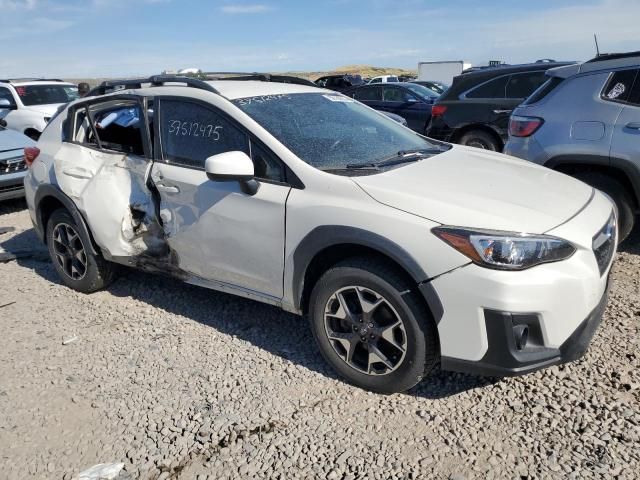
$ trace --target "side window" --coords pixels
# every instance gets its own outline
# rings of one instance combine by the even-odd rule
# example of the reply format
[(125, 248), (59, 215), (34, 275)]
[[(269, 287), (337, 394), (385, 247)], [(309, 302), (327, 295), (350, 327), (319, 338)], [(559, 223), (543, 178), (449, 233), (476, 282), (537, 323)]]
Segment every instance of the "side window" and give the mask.
[(16, 106), (16, 103), (12, 93), (11, 92), (8, 88), (4, 87), (0, 87), (0, 99), (5, 99), (9, 101), (12, 108)]
[(388, 87), (384, 87), (383, 92), (383, 97), (385, 102), (401, 102), (406, 103), (411, 101), (411, 99), (415, 99), (415, 97), (405, 90), (401, 88)]
[(115, 100), (91, 106), (90, 111), (101, 148), (133, 155), (144, 156), (144, 147), (143, 136), (146, 129), (142, 110), (138, 103), (130, 101)]
[(640, 106), (640, 76), (639, 74), (636, 78), (635, 83), (631, 91), (627, 102), (635, 106)]
[(533, 72), (520, 74), (515, 74), (510, 77), (506, 87), (506, 98), (513, 99), (524, 99), (528, 97), (544, 83), (547, 78), (544, 71)]
[(211, 108), (193, 102), (176, 100), (160, 100), (160, 134), (165, 162), (204, 169), (205, 160), (210, 156), (230, 151), (242, 151), (249, 154), (248, 135), (221, 113)]
[(353, 93), (353, 97), (357, 100), (366, 101), (382, 101), (382, 89), (379, 87), (364, 87), (358, 89)]
[(475, 88), (466, 94), (466, 98), (485, 99), (504, 99), (505, 97), (507, 83), (511, 77), (507, 76), (502, 76), (489, 81)]
[(255, 177), (259, 179), (271, 180), (279, 182), (285, 182), (286, 180), (284, 165), (268, 150), (255, 140), (251, 140), (251, 157), (254, 164)]
[(636, 70), (627, 70), (614, 72), (604, 89), (601, 97), (605, 100), (617, 102), (627, 102), (636, 77), (638, 72), (637, 68)]
[(322, 88), (323, 88), (326, 86), (327, 82), (327, 78), (320, 78), (315, 81), (316, 85), (317, 85)]
[(382, 83), (382, 79), (380, 78), (375, 78), (369, 83)]

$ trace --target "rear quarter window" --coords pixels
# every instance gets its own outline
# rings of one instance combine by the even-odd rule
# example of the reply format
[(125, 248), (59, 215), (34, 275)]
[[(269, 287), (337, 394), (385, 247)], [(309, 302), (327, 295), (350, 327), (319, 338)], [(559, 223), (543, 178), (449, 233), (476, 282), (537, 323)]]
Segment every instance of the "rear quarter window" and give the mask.
[(628, 101), (631, 91), (638, 73), (637, 69), (613, 72), (603, 90), (601, 96), (603, 100), (608, 101), (624, 103)]

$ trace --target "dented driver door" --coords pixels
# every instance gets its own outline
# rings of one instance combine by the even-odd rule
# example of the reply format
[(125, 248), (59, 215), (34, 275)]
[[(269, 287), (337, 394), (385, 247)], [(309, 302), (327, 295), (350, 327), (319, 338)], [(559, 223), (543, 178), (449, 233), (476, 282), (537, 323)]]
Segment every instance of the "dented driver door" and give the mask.
[(66, 140), (53, 159), (58, 186), (72, 199), (85, 218), (94, 237), (106, 258), (123, 263), (135, 263), (134, 258), (150, 254), (162, 255), (163, 246), (162, 231), (157, 222), (152, 197), (146, 182), (150, 167), (151, 153), (146, 108), (142, 99), (130, 95), (90, 101), (76, 106), (70, 110), (66, 126)]
[[(155, 134), (162, 144), (161, 157), (156, 157), (152, 172), (152, 179), (161, 196), (160, 213), (168, 243), (180, 269), (190, 274), (189, 282), (239, 294), (275, 304), (282, 298), (284, 258), (285, 220), (285, 205), (291, 186), (279, 181), (279, 161), (267, 156), (263, 146), (256, 146), (252, 154), (249, 134), (227, 116), (210, 105), (183, 98), (161, 98), (159, 102), (158, 123)], [(253, 156), (257, 177), (266, 177), (255, 196), (245, 193), (238, 182), (215, 182), (208, 179), (204, 170), (205, 159), (213, 155), (236, 149)]]

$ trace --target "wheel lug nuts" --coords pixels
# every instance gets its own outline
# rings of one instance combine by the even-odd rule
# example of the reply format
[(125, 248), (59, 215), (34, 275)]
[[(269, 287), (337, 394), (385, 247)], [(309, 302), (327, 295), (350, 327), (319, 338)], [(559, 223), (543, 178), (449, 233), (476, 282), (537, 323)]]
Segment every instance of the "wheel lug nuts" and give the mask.
[(368, 326), (368, 328), (374, 328), (374, 327), (373, 323), (369, 323)]
[(375, 339), (375, 335), (373, 334), (371, 334), (370, 337), (371, 339)]

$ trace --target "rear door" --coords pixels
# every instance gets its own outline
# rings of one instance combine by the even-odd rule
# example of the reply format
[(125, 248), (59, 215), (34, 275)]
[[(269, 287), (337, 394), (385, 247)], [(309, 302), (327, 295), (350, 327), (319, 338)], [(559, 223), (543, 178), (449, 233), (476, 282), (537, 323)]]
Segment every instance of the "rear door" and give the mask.
[(424, 133), (427, 121), (430, 116), (431, 105), (427, 104), (406, 89), (404, 88), (392, 85), (384, 85), (383, 90), (384, 110), (399, 115), (407, 120), (408, 126), (413, 130), (420, 133)]
[(371, 85), (369, 86), (364, 86), (356, 89), (353, 93), (353, 98), (377, 110), (382, 110), (384, 105), (382, 94), (382, 85)]
[[(179, 268), (199, 278), (256, 293), (265, 301), (281, 299), (283, 290), (285, 223), (285, 205), (291, 187), (286, 183), (286, 170), (281, 160), (226, 114), (209, 104), (181, 97), (161, 97), (156, 99), (157, 106), (155, 132), (161, 146), (157, 153), (151, 177), (160, 195), (160, 212), (169, 246), (177, 258)], [(204, 169), (207, 157), (229, 151), (243, 151), (252, 158), (260, 188), (254, 196), (243, 192), (239, 181), (217, 182), (208, 179)]]
[(622, 162), (626, 164), (633, 163), (636, 169), (640, 168), (640, 74), (638, 69), (632, 69), (613, 73), (602, 95), (602, 100), (620, 102), (623, 108), (619, 115), (614, 129), (610, 153), (613, 164)]
[(544, 71), (535, 71), (503, 75), (488, 81), (476, 87), (464, 94), (465, 99), (464, 103), (469, 105), (469, 110), (474, 112), (467, 119), (469, 123), (476, 122), (491, 125), (505, 141), (507, 137), (509, 119), (514, 109), (519, 105), (545, 81)]
[[(146, 112), (146, 102), (138, 96), (113, 96), (76, 105), (69, 110), (64, 126), (64, 140), (54, 156), (54, 166), (57, 184), (64, 193), (72, 199), (84, 216), (96, 241), (108, 258), (124, 261), (131, 257), (148, 254), (153, 255), (159, 254), (163, 243), (153, 236), (160, 234), (151, 193), (147, 185), (147, 175), (150, 169), (152, 154)], [(154, 246), (159, 247), (159, 251), (154, 251)]]

